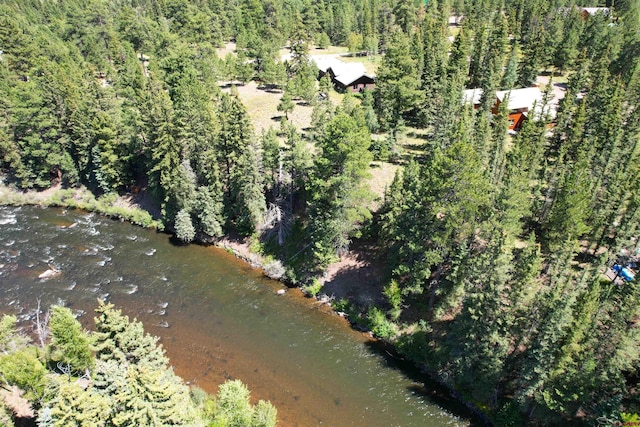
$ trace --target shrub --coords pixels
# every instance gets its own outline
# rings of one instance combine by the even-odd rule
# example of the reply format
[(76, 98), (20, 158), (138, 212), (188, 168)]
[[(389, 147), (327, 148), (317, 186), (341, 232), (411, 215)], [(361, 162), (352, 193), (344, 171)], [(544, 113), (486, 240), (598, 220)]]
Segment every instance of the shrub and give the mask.
[(396, 336), (398, 332), (398, 327), (392, 322), (387, 319), (383, 311), (376, 307), (370, 307), (367, 315), (369, 322), (369, 326), (372, 332), (376, 335), (383, 339), (390, 339)]
[(391, 306), (391, 311), (390, 309), (389, 314), (393, 320), (397, 320), (401, 313), (402, 296), (401, 289), (397, 282), (393, 280), (384, 287), (383, 292)]
[(283, 277), (286, 271), (285, 268), (279, 260), (274, 259), (264, 263), (263, 268), (264, 271), (267, 276), (273, 279), (279, 279)]
[(309, 296), (314, 297), (318, 295), (323, 286), (323, 285), (318, 279), (314, 279), (311, 283), (302, 287), (303, 292), (304, 292)]

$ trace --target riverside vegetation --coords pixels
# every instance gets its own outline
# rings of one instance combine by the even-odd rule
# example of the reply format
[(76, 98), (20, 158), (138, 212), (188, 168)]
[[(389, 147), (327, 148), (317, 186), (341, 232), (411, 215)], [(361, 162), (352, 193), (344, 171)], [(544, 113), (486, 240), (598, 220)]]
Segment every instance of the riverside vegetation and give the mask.
[[(339, 300), (339, 308), (368, 323), (372, 330), (487, 412), (500, 425), (583, 423), (640, 411), (638, 383), (640, 299), (636, 280), (617, 285), (603, 274), (615, 262), (623, 263), (636, 249), (640, 205), (638, 151), (640, 124), (640, 12), (636, 1), (619, 0), (608, 11), (585, 16), (572, 0), (411, 0), (259, 1), (113, 0), (24, 1), (0, 0), (0, 161), (8, 183), (19, 189), (44, 189), (57, 182), (68, 188), (83, 185), (99, 196), (144, 189), (157, 200), (161, 224), (183, 241), (211, 241), (230, 234), (251, 237), (257, 249), (284, 267), (286, 279), (321, 293), (316, 277), (358, 238), (372, 244), (387, 270), (379, 302), (364, 308)], [(317, 82), (309, 57), (309, 42), (347, 46), (369, 56), (383, 52), (374, 93), (345, 97), (339, 106), (332, 103), (327, 79)], [(494, 107), (495, 90), (530, 86), (543, 71), (567, 87), (556, 116), (533, 113), (516, 135), (508, 134), (508, 110)], [(220, 90), (221, 81), (250, 82), (283, 94), (277, 109), (284, 113), (279, 127), (255, 136), (249, 117), (238, 97)], [(367, 182), (372, 158), (401, 165), (375, 212)], [(287, 120), (298, 102), (314, 105), (310, 128), (297, 130)], [(484, 95), (477, 110), (461, 103), (464, 88), (482, 88)], [(220, 59), (215, 49), (233, 38), (237, 52)], [(410, 129), (421, 140), (408, 151), (401, 151)], [(278, 50), (287, 44), (291, 54), (286, 63), (279, 60)], [(448, 27), (449, 15), (464, 16), (460, 27)], [(551, 83), (540, 110), (549, 111)], [(600, 6), (598, 1), (581, 1), (579, 6)]]
[(223, 382), (216, 396), (209, 396), (202, 389), (188, 387), (173, 371), (157, 338), (145, 333), (142, 324), (135, 320), (131, 321), (112, 305), (99, 302), (95, 319), (95, 329), (92, 333), (84, 330), (70, 309), (56, 305), (46, 314), (40, 313), (40, 307), (35, 325), (37, 344), (30, 343), (30, 338), (16, 328), (16, 316), (4, 315), (0, 321), (0, 375), (3, 385), (1, 393), (4, 399), (0, 409), (0, 424), (9, 427), (15, 421), (36, 420), (38, 426), (167, 426), (171, 425), (194, 426), (247, 426), (260, 427), (275, 426), (277, 411), (269, 402), (259, 401), (254, 407), (249, 400), (249, 390), (238, 380)]

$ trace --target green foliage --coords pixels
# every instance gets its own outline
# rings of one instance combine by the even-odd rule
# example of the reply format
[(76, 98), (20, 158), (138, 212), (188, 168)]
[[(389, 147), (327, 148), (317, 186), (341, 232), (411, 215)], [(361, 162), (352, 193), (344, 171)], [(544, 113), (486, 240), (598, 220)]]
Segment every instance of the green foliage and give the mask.
[(49, 326), (51, 333), (50, 358), (53, 363), (60, 363), (64, 365), (68, 365), (72, 372), (81, 373), (92, 367), (93, 362), (93, 358), (90, 347), (91, 342), (89, 337), (83, 330), (80, 324), (75, 318), (71, 310), (65, 307), (58, 306), (54, 306), (51, 311)]
[(279, 103), (277, 107), (277, 110), (285, 113), (285, 118), (288, 119), (288, 113), (292, 112), (295, 106), (290, 95), (288, 90), (285, 90)]
[(14, 385), (25, 392), (24, 397), (32, 401), (36, 401), (42, 397), (45, 389), (47, 369), (41, 360), (38, 351), (35, 347), (30, 347), (0, 356), (0, 375), (4, 383), (10, 385)]
[(270, 402), (259, 400), (257, 404), (254, 406), (251, 424), (252, 427), (274, 427), (277, 422), (277, 410)]
[(212, 420), (214, 426), (233, 427), (272, 427), (276, 425), (277, 410), (269, 403), (261, 400), (254, 406), (249, 403), (250, 393), (246, 386), (240, 380), (234, 380), (225, 382), (219, 386), (219, 390), (215, 400), (215, 405), (214, 414)]
[(191, 219), (189, 212), (183, 209), (178, 212), (175, 221), (176, 237), (181, 240), (185, 242), (191, 242), (195, 237), (196, 232)]
[(393, 320), (397, 320), (401, 313), (401, 308), (403, 299), (401, 289), (397, 281), (392, 279), (384, 288), (383, 292), (391, 306), (390, 315)]
[(16, 327), (17, 318), (13, 315), (3, 315), (0, 321), (0, 353), (5, 354), (9, 354), (24, 348), (29, 342), (29, 338), (19, 333)]
[(308, 296), (315, 297), (319, 294), (323, 286), (323, 284), (317, 279), (313, 279), (313, 280), (310, 284), (303, 286), (303, 290)]
[(404, 114), (412, 109), (420, 101), (421, 95), (419, 90), (420, 80), (417, 71), (419, 70), (417, 62), (410, 54), (410, 45), (408, 37), (400, 31), (393, 33), (393, 38), (388, 46), (377, 76), (376, 89), (376, 100), (379, 110), (380, 123), (383, 129), (395, 131), (400, 127)]
[(252, 409), (249, 399), (250, 393), (246, 386), (238, 379), (233, 381), (228, 381), (220, 385), (216, 401), (216, 411), (215, 420), (222, 425), (232, 427), (242, 427), (251, 425)]
[(148, 369), (159, 369), (165, 367), (168, 361), (161, 346), (157, 344), (159, 338), (146, 334), (141, 323), (135, 320), (131, 321), (118, 310), (114, 308), (113, 304), (108, 304), (100, 301), (96, 312), (99, 316), (94, 318), (96, 329), (94, 333), (96, 359), (103, 361), (115, 361), (124, 365), (128, 362), (137, 365), (141, 365)]
[(69, 382), (64, 376), (56, 375), (48, 375), (47, 380), (45, 409), (41, 410), (39, 418), (39, 425), (91, 427), (89, 426), (105, 426), (112, 410), (110, 400), (106, 397), (101, 395), (91, 388), (85, 389), (76, 382)]
[(372, 158), (371, 154), (368, 150), (370, 142), (370, 136), (364, 124), (341, 112), (333, 118), (327, 126), (326, 134), (318, 141), (323, 153), (316, 158), (308, 189), (314, 204), (310, 213), (311, 223), (311, 239), (313, 246), (314, 259), (317, 265), (324, 266), (339, 253), (347, 249), (351, 237), (357, 233), (358, 225), (368, 218), (370, 214), (365, 204), (369, 198), (369, 194), (362, 181), (368, 176), (368, 165)]
[(397, 325), (387, 319), (383, 311), (376, 307), (370, 307), (367, 316), (370, 329), (375, 335), (383, 339), (388, 340), (395, 338), (398, 332), (398, 328)]
[(319, 34), (316, 41), (317, 47), (321, 49), (326, 49), (328, 48), (330, 44), (330, 40), (328, 35), (324, 32)]

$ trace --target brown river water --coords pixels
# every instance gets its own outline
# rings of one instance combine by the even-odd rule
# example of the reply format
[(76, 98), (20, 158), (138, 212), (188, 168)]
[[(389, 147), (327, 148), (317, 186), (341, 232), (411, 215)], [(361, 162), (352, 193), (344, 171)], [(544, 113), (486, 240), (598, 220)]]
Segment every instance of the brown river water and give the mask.
[[(226, 379), (240, 379), (250, 388), (254, 402), (260, 399), (270, 400), (278, 409), (279, 426), (461, 426), (470, 424), (468, 420), (433, 403), (430, 396), (439, 394), (419, 374), (400, 364), (367, 335), (353, 330), (345, 320), (333, 314), (325, 307), (293, 290), (281, 296), (275, 294), (282, 284), (267, 279), (223, 250), (195, 245), (177, 246), (171, 243), (169, 236), (82, 212), (34, 207), (0, 207), (0, 312), (17, 314), (24, 328), (30, 331), (38, 298), (43, 307), (61, 303), (73, 309), (86, 327), (91, 326), (97, 298), (112, 302), (125, 313), (142, 321), (147, 331), (159, 337), (177, 373), (187, 381), (211, 393)], [(61, 274), (48, 279), (38, 278), (51, 265), (61, 270)]]

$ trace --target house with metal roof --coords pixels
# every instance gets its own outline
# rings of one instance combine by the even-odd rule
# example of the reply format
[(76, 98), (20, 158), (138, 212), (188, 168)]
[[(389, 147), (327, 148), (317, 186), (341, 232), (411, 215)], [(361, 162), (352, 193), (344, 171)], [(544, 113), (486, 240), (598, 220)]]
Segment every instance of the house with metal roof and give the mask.
[(366, 89), (371, 90), (375, 87), (375, 75), (367, 73), (364, 64), (359, 62), (344, 62), (333, 56), (328, 57), (324, 56), (312, 56), (311, 59), (315, 64), (319, 71), (320, 78), (327, 73), (331, 77), (332, 81), (338, 90), (356, 92), (361, 92)]
[[(509, 114), (509, 130), (519, 130), (526, 119), (532, 114), (539, 116), (542, 112), (543, 104), (543, 94), (538, 87), (525, 88), (499, 91), (496, 92), (496, 99), (492, 111), (493, 114), (497, 114), (500, 104), (506, 101)], [(483, 94), (482, 88), (468, 89), (463, 91), (463, 103), (471, 103), (476, 109), (479, 105)]]

